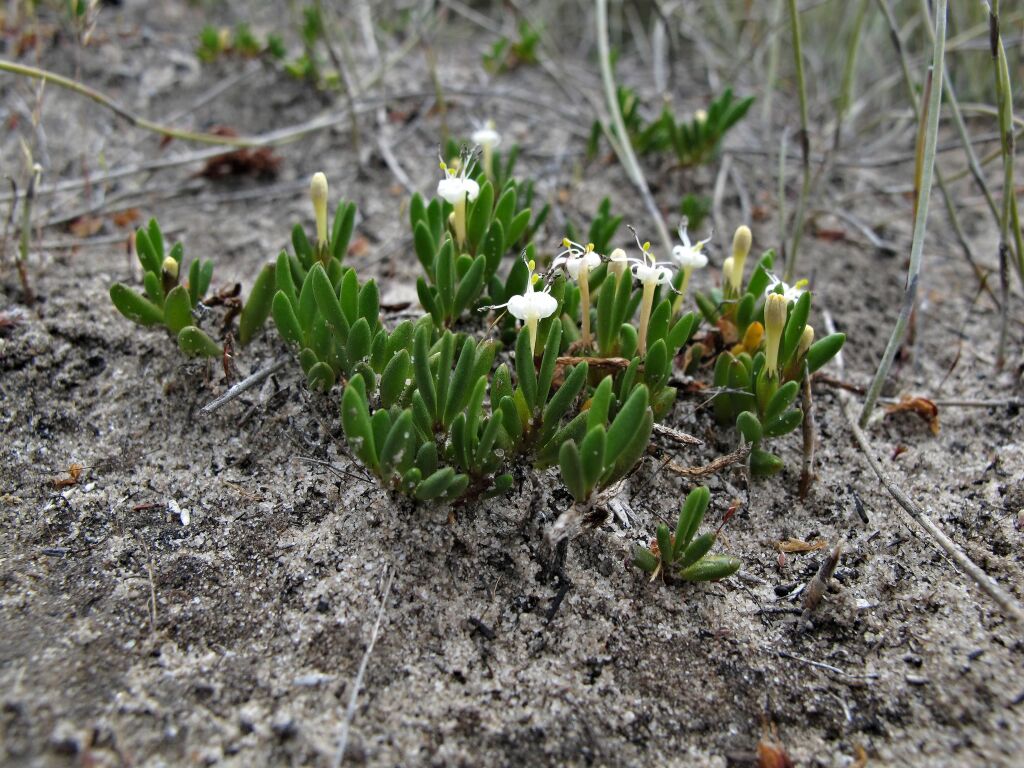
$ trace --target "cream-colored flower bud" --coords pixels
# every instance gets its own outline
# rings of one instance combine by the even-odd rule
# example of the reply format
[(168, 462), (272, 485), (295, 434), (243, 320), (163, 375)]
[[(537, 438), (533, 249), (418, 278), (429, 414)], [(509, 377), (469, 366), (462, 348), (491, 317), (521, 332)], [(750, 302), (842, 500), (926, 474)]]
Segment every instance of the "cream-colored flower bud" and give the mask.
[(318, 171), (312, 178), (310, 194), (316, 220), (318, 245), (324, 246), (328, 243), (327, 228), (327, 211), (328, 189), (327, 179), (324, 173)]
[(179, 273), (179, 264), (177, 260), (170, 256), (164, 258), (162, 265), (162, 273), (175, 281), (177, 280)]
[(706, 122), (707, 118), (707, 112), (702, 109), (698, 109), (694, 114), (694, 121), (698, 123), (702, 123)]
[(806, 355), (807, 351), (814, 342), (815, 334), (813, 327), (809, 324), (805, 326), (798, 344), (797, 351), (797, 358), (798, 360), (802, 358)]
[(620, 278), (625, 272), (628, 267), (628, 258), (625, 251), (621, 248), (616, 248), (611, 253), (609, 257), (609, 270)]
[(778, 376), (779, 369), (778, 364), (779, 349), (787, 318), (788, 302), (782, 294), (772, 293), (767, 296), (764, 309), (765, 323), (765, 350), (766, 360), (765, 364), (767, 374), (771, 376)]
[(728, 287), (732, 285), (732, 278), (734, 261), (731, 256), (724, 260), (722, 267), (723, 281), (723, 287)]
[(735, 232), (733, 241), (732, 266), (729, 283), (738, 294), (741, 290), (745, 261), (752, 246), (752, 232), (746, 225), (741, 225)]

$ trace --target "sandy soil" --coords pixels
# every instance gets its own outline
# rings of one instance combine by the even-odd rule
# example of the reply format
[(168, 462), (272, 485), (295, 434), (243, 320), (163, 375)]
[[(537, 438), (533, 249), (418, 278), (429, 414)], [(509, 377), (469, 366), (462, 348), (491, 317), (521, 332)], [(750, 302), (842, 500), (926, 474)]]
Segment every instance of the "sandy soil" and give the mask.
[[(186, 362), (166, 336), (129, 325), (109, 306), (107, 287), (129, 277), (123, 230), (107, 220), (95, 243), (64, 248), (75, 237), (62, 226), (44, 228), (30, 267), (39, 302), (0, 338), (0, 759), (6, 765), (329, 764), (390, 573), (393, 579), (352, 722), (347, 763), (374, 765), (748, 765), (761, 736), (772, 728), (798, 765), (852, 766), (860, 750), (881, 765), (1019, 765), (1024, 748), (1023, 635), (899, 510), (859, 455), (831, 387), (815, 388), (821, 477), (807, 500), (798, 500), (799, 436), (784, 441), (785, 473), (751, 485), (738, 470), (711, 478), (713, 521), (738, 497), (744, 506), (726, 528), (722, 549), (743, 559), (743, 572), (721, 584), (672, 588), (650, 583), (626, 563), (629, 551), (675, 510), (688, 485), (659, 467), (670, 445), (645, 462), (623, 498), (636, 524), (613, 521), (572, 541), (562, 568), (551, 568), (543, 533), (569, 501), (553, 475), (522, 473), (511, 496), (457, 511), (412, 508), (381, 492), (346, 454), (334, 394), (310, 394), (292, 366), (209, 417), (197, 410), (227, 387), (219, 366)], [(338, 193), (358, 202), (367, 249), (350, 260), (364, 276), (379, 276), (387, 298), (408, 299), (417, 266), (405, 233), (404, 193), (373, 147), (374, 116), (361, 115), (366, 162), (360, 171), (346, 122), (279, 149), (283, 169), (277, 182), (198, 179), (199, 162), (42, 199), (39, 212), (52, 222), (92, 205), (154, 214), (191, 255), (217, 258), (214, 286), (250, 281), (259, 265), (286, 245), (292, 222), (306, 219), (305, 178), (322, 167)], [(315, 93), (265, 68), (208, 101), (205, 95), (247, 65), (232, 61), (200, 68), (190, 53), (204, 14), (181, 3), (159, 11), (130, 2), (106, 14), (92, 46), (44, 48), (40, 65), (83, 78), (142, 114), (203, 128), (230, 124), (249, 134), (303, 121), (328, 106)], [(869, 431), (875, 447), (901, 484), (970, 556), (1019, 600), (1024, 600), (1020, 515), (1024, 506), (1024, 432), (1019, 408), (943, 408), (938, 436), (913, 415), (878, 417)], [(910, 204), (902, 189), (911, 165), (880, 168), (838, 165), (818, 199), (821, 209), (843, 207), (898, 245), (898, 257), (871, 248), (857, 230), (826, 214), (818, 222), (848, 239), (809, 235), (803, 253), (817, 300), (849, 335), (845, 378), (862, 385), (873, 369), (898, 308), (909, 241)], [(528, 67), (493, 83), (507, 98), (459, 96), (489, 83), (454, 23), (438, 41), (440, 74), (451, 90), (447, 122), (462, 134), (478, 116), (492, 113), (523, 148), (522, 166), (556, 204), (546, 240), (557, 244), (563, 219), (584, 220), (606, 194), (636, 227), (649, 227), (642, 207), (617, 164), (578, 165), (588, 121), (533, 107), (566, 99), (544, 70)], [(914, 356), (898, 366), (891, 393), (1002, 400), (1021, 396), (1014, 373), (995, 374), (996, 312), (952, 242), (936, 195)], [(47, 88), (37, 149), (50, 183), (186, 152), (178, 141), (166, 147), (80, 97)], [(391, 147), (418, 189), (430, 189), (440, 126), (421, 52), (389, 75), (392, 90), (422, 95), (393, 102), (409, 121), (389, 123)], [(744, 215), (737, 179), (765, 218), (752, 222), (758, 248), (776, 243), (775, 160), (736, 151), (722, 203), (723, 240)], [(832, 589), (807, 628), (800, 626), (798, 589), (817, 570), (822, 551), (780, 557), (773, 544), (788, 537), (845, 545)], [(676, 458), (699, 465), (736, 446), (737, 434), (717, 429), (698, 397), (681, 397), (668, 423), (706, 439)], [(33, 85), (5, 76), (0, 82), (3, 123), (33, 104)], [(272, 331), (237, 357), (242, 376), (286, 353)], [(689, 185), (712, 182), (714, 174), (687, 179), (649, 167), (666, 212)], [(980, 212), (965, 219), (980, 262), (991, 268), (996, 232)], [(20, 137), (30, 135), (24, 117), (0, 142), (7, 172), (14, 172)], [(20, 297), (14, 270), (5, 270), (0, 308), (16, 311)], [(729, 141), (736, 148), (763, 146), (754, 120)], [(86, 467), (77, 485), (54, 488), (74, 461)], [(578, 61), (569, 73), (597, 93), (596, 76)], [(1023, 331), (1015, 320), (1010, 339), (1018, 363)], [(906, 152), (914, 139), (909, 129), (891, 151)]]

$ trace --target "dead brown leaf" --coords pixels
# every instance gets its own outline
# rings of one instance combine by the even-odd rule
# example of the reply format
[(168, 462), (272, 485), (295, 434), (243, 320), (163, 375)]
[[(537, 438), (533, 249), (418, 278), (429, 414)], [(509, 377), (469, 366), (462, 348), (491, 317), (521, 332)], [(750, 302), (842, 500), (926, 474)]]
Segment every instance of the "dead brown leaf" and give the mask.
[(347, 251), (348, 255), (358, 257), (364, 255), (369, 249), (369, 242), (367, 238), (363, 236), (356, 236), (350, 244)]
[(77, 238), (88, 238), (98, 233), (102, 227), (104, 222), (103, 217), (85, 215), (73, 220), (69, 226), (69, 231)]
[(826, 548), (829, 544), (824, 540), (818, 539), (813, 542), (807, 542), (799, 539), (790, 538), (775, 542), (773, 546), (778, 551), (784, 553), (799, 553), (817, 551)]
[(775, 742), (768, 740), (761, 740), (757, 746), (758, 768), (793, 768), (794, 764), (792, 760), (781, 745)]
[(55, 479), (51, 482), (54, 488), (63, 488), (76, 485), (78, 483), (84, 469), (83, 466), (77, 463), (72, 463), (68, 469), (68, 477)]
[(141, 214), (138, 208), (130, 208), (125, 210), (116, 212), (111, 215), (111, 219), (118, 228), (126, 228), (132, 225), (141, 218)]
[(898, 403), (887, 406), (886, 413), (893, 414), (906, 412), (915, 413), (928, 424), (933, 435), (938, 435), (940, 430), (939, 410), (937, 405), (932, 401), (923, 397), (912, 397), (904, 394)]

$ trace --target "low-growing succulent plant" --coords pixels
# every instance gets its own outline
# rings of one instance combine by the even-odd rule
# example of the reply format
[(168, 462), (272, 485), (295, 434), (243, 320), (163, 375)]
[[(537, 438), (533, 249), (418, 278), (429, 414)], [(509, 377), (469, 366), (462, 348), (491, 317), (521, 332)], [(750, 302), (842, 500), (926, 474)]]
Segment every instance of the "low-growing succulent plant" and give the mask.
[(202, 63), (210, 63), (228, 55), (235, 55), (247, 58), (254, 58), (265, 55), (273, 59), (281, 59), (284, 55), (284, 48), (280, 36), (270, 34), (262, 43), (246, 23), (240, 23), (233, 30), (228, 28), (218, 28), (208, 25), (203, 27), (200, 33), (196, 53)]
[(494, 75), (510, 71), (520, 66), (537, 64), (537, 50), (540, 40), (540, 33), (536, 30), (526, 21), (521, 21), (518, 30), (518, 38), (514, 40), (504, 36), (497, 40), (488, 51), (483, 54), (482, 61), (485, 70)]
[[(621, 220), (603, 200), (584, 244), (567, 236), (547, 273), (538, 274), (530, 208), (523, 206), (522, 184), (510, 177), (515, 155), (497, 164), (495, 130), (487, 125), (474, 138), (486, 151), (483, 171), (469, 154), (460, 154), (457, 170), (445, 164), (435, 199), (412, 198), (409, 209), (414, 249), (424, 273), (417, 286), (425, 314), (389, 329), (382, 320), (378, 287), (342, 263), (355, 227), (356, 206), (342, 200), (329, 220), (327, 177), (315, 173), (310, 190), (316, 229), (311, 237), (300, 224), (292, 229), (292, 246), (261, 272), (239, 320), (239, 339), (247, 344), (271, 313), (280, 335), (296, 352), (310, 388), (326, 391), (341, 382), (341, 422), (351, 452), (389, 489), (422, 503), (464, 503), (510, 491), (516, 471), (556, 467), (574, 502), (568, 512), (589, 512), (603, 504), (646, 453), (655, 422), (669, 413), (678, 395), (672, 377), (677, 358), (689, 374), (714, 367), (713, 409), (720, 422), (736, 425), (751, 447), (750, 467), (758, 476), (776, 471), (782, 462), (763, 447), (765, 441), (796, 429), (803, 415), (794, 405), (800, 382), (838, 352), (844, 337), (838, 333), (816, 342), (808, 321), (812, 295), (801, 286), (787, 287), (771, 275), (773, 254), (763, 254), (746, 282), (743, 275), (753, 236), (746, 226), (735, 231), (732, 254), (722, 264), (723, 284), (707, 293), (693, 293), (699, 312), (685, 312), (692, 275), (708, 264), (707, 240), (690, 241), (685, 219), (673, 252), (661, 260), (634, 234), (640, 255), (632, 257), (612, 242)], [(146, 295), (115, 284), (110, 295), (122, 313), (145, 325), (166, 325), (191, 354), (217, 354), (220, 348), (192, 322), (211, 279), (212, 263), (193, 261), (187, 285), (177, 285), (182, 253), (180, 244), (165, 257), (162, 233), (155, 221), (137, 235)], [(659, 527), (655, 547), (637, 550), (636, 565), (667, 579), (697, 580), (721, 579), (739, 568), (736, 559), (708, 554), (717, 534), (696, 535), (710, 498), (706, 487), (686, 497), (674, 537), (666, 526)], [(470, 319), (485, 311), (492, 323), (485, 337)], [(501, 265), (509, 253), (517, 254), (506, 272)], [(702, 316), (710, 328), (696, 337)]]
[[(438, 184), (438, 196), (427, 203), (417, 193), (409, 205), (415, 252), (425, 273), (417, 282), (418, 297), (437, 325), (453, 325), (463, 314), (477, 308), (485, 292), (492, 303), (503, 303), (526, 287), (526, 271), (518, 260), (514, 262), (507, 276), (503, 278), (498, 274), (504, 255), (517, 246), (531, 225), (531, 209), (520, 207), (519, 188), (514, 180), (506, 181), (498, 194), (494, 185), (474, 172), (475, 162), (470, 154), (462, 153), (458, 172), (442, 162), (444, 176)], [(525, 249), (532, 257), (532, 246)]]
[(649, 405), (647, 388), (642, 384), (634, 388), (609, 423), (609, 412), (614, 403), (612, 377), (605, 377), (594, 391), (585, 414), (585, 421), (577, 431), (581, 437), (568, 436), (559, 448), (559, 467), (563, 481), (578, 505), (589, 505), (594, 493), (610, 487), (628, 473), (643, 455), (650, 440), (654, 417)]
[[(693, 167), (707, 163), (717, 156), (725, 136), (732, 127), (743, 118), (754, 101), (753, 97), (736, 100), (731, 89), (727, 89), (710, 103), (706, 110), (698, 110), (689, 118), (679, 118), (666, 103), (656, 119), (648, 121), (644, 119), (639, 98), (632, 89), (620, 85), (617, 91), (620, 111), (634, 151), (642, 155), (672, 153), (681, 167)], [(602, 130), (599, 122), (592, 126), (587, 154), (594, 157), (598, 150)]]
[(347, 378), (359, 370), (364, 374), (364, 381), (372, 391), (377, 376), (403, 342), (408, 345), (412, 327), (390, 334), (382, 326), (379, 316), (379, 291), (373, 280), (360, 285), (356, 273), (342, 264), (353, 231), (356, 211), (354, 204), (344, 201), (338, 203), (329, 234), (327, 209), (328, 187), (324, 174), (316, 174), (311, 185), (311, 194), (316, 224), (315, 246), (309, 239), (302, 225), (296, 225), (292, 231), (293, 255), (283, 251), (278, 256), (276, 268), (276, 291), (272, 303), (272, 314), (280, 335), (299, 352), (299, 359), (311, 388), (329, 390), (339, 378)]
[(709, 296), (698, 296), (698, 303), (706, 319), (714, 323), (724, 348), (718, 354), (715, 364), (713, 382), (717, 392), (711, 403), (719, 423), (734, 423), (752, 447), (749, 460), (752, 473), (759, 476), (774, 474), (783, 467), (782, 459), (762, 447), (766, 439), (780, 437), (795, 430), (802, 423), (803, 411), (793, 407), (803, 377), (817, 371), (838, 353), (845, 340), (845, 334), (837, 333), (815, 341), (813, 328), (807, 323), (813, 295), (801, 286), (787, 286), (770, 274), (774, 255), (769, 251), (760, 259), (747, 283), (743, 286), (743, 267), (752, 242), (749, 229), (741, 226), (734, 237), (733, 254), (723, 266), (723, 287)]
[[(143, 294), (121, 283), (115, 283), (110, 289), (111, 300), (120, 313), (130, 320), (146, 327), (163, 326), (176, 337), (180, 348), (189, 356), (214, 357), (222, 354), (221, 347), (197, 325), (202, 301), (208, 291), (214, 268), (212, 261), (195, 259), (190, 264), (186, 283), (181, 282), (184, 247), (178, 242), (166, 253), (164, 238), (157, 220), (153, 218), (147, 226), (138, 230), (135, 237), (136, 252), (143, 271)], [(274, 278), (274, 267), (267, 264), (259, 274), (249, 299), (241, 309), (239, 340), (244, 347), (264, 324), (270, 309), (270, 299)]]
[(709, 554), (717, 538), (717, 532), (696, 535), (710, 502), (710, 491), (705, 485), (690, 491), (682, 505), (674, 533), (664, 523), (658, 526), (655, 539), (649, 547), (637, 546), (634, 557), (634, 564), (654, 578), (660, 574), (667, 583), (677, 579), (685, 581), (711, 581), (725, 578), (737, 571), (741, 564), (739, 560), (731, 556)]

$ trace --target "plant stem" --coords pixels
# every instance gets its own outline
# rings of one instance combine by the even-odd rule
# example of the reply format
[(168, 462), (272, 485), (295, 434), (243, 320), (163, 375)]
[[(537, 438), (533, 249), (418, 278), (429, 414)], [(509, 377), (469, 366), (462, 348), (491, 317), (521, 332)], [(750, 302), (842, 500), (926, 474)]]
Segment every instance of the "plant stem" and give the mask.
[(1000, 231), (1001, 247), (1008, 248), (1008, 236), (1011, 225), (1016, 249), (1016, 265), (1020, 279), (1024, 282), (1024, 250), (1014, 186), (1014, 156), (1015, 150), (1012, 93), (1007, 60), (1001, 36), (999, 17), (999, 0), (992, 0), (989, 12), (991, 53), (995, 72), (999, 128), (1004, 171), (1003, 201)]
[(30, 178), (22, 205), (22, 225), (17, 263), (17, 267), (22, 288), (24, 303), (30, 307), (34, 304), (35, 296), (28, 282), (27, 261), (29, 255), (31, 234), (31, 212), (36, 190), (41, 176), (41, 167), (36, 163), (30, 170)]
[(106, 107), (133, 125), (168, 137), (208, 144), (238, 147), (253, 147), (258, 145), (250, 138), (225, 136), (179, 129), (153, 122), (131, 112), (100, 92), (73, 79), (42, 69), (6, 60), (0, 58), (0, 70), (15, 74), (42, 80), (76, 92)]
[(881, 361), (869, 388), (859, 419), (861, 429), (867, 424), (898, 349), (903, 339), (913, 306), (918, 284), (934, 170), (944, 75), (944, 52), (946, 33), (947, 0), (936, 0), (935, 33), (932, 67), (933, 84), (929, 97), (924, 153), (913, 233), (905, 299)]
[(611, 64), (608, 28), (607, 0), (595, 0), (596, 6), (597, 38), (600, 65), (606, 100), (618, 140), (618, 155), (632, 181), (639, 191), (661, 237), (666, 254), (671, 252), (672, 242), (660, 213), (647, 185), (644, 175), (635, 155), (619, 106)]
[(647, 331), (653, 303), (653, 299), (656, 286), (655, 281), (643, 282), (637, 349), (639, 354), (646, 354)]
[(801, 30), (796, 0), (787, 0), (789, 10), (793, 51), (795, 63), (800, 111), (800, 141), (802, 157), (802, 185), (793, 222), (792, 242), (785, 258), (784, 280), (792, 283), (795, 272), (798, 251), (803, 232), (806, 203), (811, 184), (809, 122), (806, 89), (802, 51)]
[(839, 96), (836, 109), (836, 120), (833, 141), (833, 150), (838, 149), (840, 144), (843, 122), (851, 103), (857, 61), (861, 38), (869, 0), (861, 0), (856, 13), (853, 31), (847, 49), (847, 53), (843, 70)]
[(584, 258), (580, 265), (578, 281), (580, 294), (581, 308), (581, 330), (582, 342), (584, 346), (589, 348), (591, 343), (590, 308), (589, 269)]
[[(985, 272), (976, 262), (966, 236), (960, 223), (947, 183), (958, 178), (958, 173), (947, 179), (940, 168), (935, 166), (935, 180), (939, 187), (951, 226), (967, 261), (971, 266), (980, 283), (989, 294), (995, 304), (1000, 303), (987, 285)], [(887, 0), (877, 0), (878, 5), (884, 16), (888, 25), (892, 42), (900, 61), (902, 76), (912, 111), (919, 123), (923, 123), (916, 89), (910, 69), (910, 65), (900, 38), (897, 24)], [(935, 42), (934, 29), (930, 19), (927, 25), (933, 47)], [(952, 93), (948, 83), (948, 79), (944, 78), (943, 82), (944, 90), (947, 96)], [(954, 102), (954, 115), (959, 113)], [(960, 137), (966, 141), (966, 133)]]

